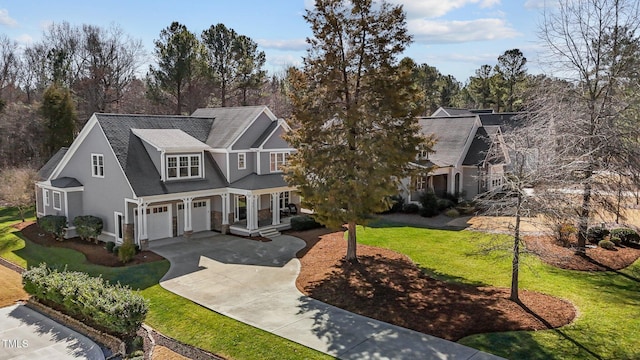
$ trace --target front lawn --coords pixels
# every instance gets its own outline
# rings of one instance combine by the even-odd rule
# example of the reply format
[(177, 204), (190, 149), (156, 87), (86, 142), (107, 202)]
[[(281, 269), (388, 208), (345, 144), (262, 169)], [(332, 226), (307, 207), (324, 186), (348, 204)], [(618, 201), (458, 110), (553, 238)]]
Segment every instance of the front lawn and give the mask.
[(170, 266), (167, 260), (124, 267), (106, 267), (87, 263), (84, 255), (74, 250), (52, 247), (45, 247), (34, 243), (25, 238), (11, 226), (19, 221), (17, 211), (0, 207), (0, 256), (23, 267), (33, 266), (45, 262), (52, 267), (66, 268), (70, 270), (86, 272), (94, 276), (101, 276), (106, 279), (128, 285), (135, 289), (140, 289), (142, 295), (150, 301), (149, 313), (145, 322), (159, 331), (180, 341), (232, 359), (328, 359), (328, 356), (277, 336), (223, 316), (163, 289), (158, 282)]
[[(640, 304), (640, 261), (636, 261), (633, 265), (618, 272), (583, 272), (558, 269), (545, 264), (533, 256), (526, 256), (521, 267), (521, 288), (545, 293), (571, 301), (578, 309), (578, 317), (574, 323), (556, 330), (548, 330), (532, 332), (511, 332), (474, 335), (461, 339), (460, 343), (507, 358), (517, 359), (640, 359), (640, 348), (637, 343), (640, 326), (638, 319)], [(491, 236), (467, 231), (448, 231), (417, 228), (389, 224), (378, 227), (358, 228), (358, 241), (362, 244), (387, 248), (407, 255), (430, 275), (442, 280), (477, 285), (481, 284), (508, 287), (510, 283), (511, 259), (507, 251), (485, 255), (478, 252), (479, 245), (497, 239)], [(501, 241), (510, 242), (504, 236)]]

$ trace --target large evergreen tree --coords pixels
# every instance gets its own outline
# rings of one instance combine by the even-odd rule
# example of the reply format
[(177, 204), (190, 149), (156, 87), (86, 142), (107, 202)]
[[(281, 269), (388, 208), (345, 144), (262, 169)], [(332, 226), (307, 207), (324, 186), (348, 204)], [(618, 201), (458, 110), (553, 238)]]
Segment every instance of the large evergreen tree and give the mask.
[(375, 3), (371, 0), (316, 0), (314, 8), (306, 13), (305, 18), (312, 28), (313, 37), (308, 39), (310, 47), (305, 58), (303, 71), (293, 69), (290, 73), (293, 109), (293, 131), (287, 138), (298, 151), (290, 157), (287, 180), (299, 188), (305, 204), (314, 210), (318, 221), (332, 227), (348, 224), (348, 244), (346, 260), (356, 262), (356, 224), (367, 224), (372, 213), (385, 210), (389, 207), (388, 197), (398, 192), (398, 181), (409, 173), (409, 162), (415, 160), (418, 147), (422, 145), (416, 118), (419, 109), (416, 104), (418, 91), (413, 85), (411, 67), (398, 65), (397, 58), (411, 41), (407, 31), (405, 16), (401, 6), (392, 6), (385, 2)]
[(523, 83), (526, 79), (527, 70), (526, 65), (527, 59), (519, 49), (512, 49), (506, 51), (498, 57), (498, 63), (496, 67), (496, 73), (502, 77), (506, 93), (505, 106), (505, 111), (510, 112), (515, 110), (514, 105), (518, 102), (517, 95), (517, 85)]
[(69, 89), (62, 86), (56, 82), (51, 85), (45, 90), (41, 107), (42, 115), (46, 122), (47, 132), (45, 145), (46, 149), (45, 153), (51, 156), (62, 147), (68, 146), (72, 143), (75, 131), (76, 113), (74, 104)]

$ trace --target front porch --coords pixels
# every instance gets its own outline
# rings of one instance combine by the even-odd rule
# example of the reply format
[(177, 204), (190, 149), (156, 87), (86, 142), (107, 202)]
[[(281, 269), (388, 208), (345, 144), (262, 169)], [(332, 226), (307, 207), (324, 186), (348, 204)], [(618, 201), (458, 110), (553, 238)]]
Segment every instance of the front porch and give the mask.
[(246, 219), (238, 221), (231, 225), (229, 228), (230, 233), (234, 235), (245, 236), (259, 236), (261, 232), (266, 230), (273, 229), (280, 231), (287, 230), (291, 228), (291, 216), (287, 217), (282, 217), (279, 224), (273, 225), (271, 219), (259, 220), (258, 222), (258, 226), (256, 229), (250, 230), (247, 227), (247, 221)]

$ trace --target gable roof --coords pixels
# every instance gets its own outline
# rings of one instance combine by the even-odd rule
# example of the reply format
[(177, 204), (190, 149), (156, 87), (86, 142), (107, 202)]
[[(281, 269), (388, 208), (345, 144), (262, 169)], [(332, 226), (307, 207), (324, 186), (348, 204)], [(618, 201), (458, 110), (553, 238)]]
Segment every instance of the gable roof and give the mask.
[(196, 110), (191, 116), (197, 118), (202, 117), (215, 119), (209, 136), (205, 141), (210, 147), (218, 149), (227, 148), (231, 146), (246, 130), (256, 119), (261, 113), (265, 112), (275, 120), (275, 116), (270, 112), (266, 106), (245, 106), (241, 107), (203, 108)]
[(129, 143), (131, 136), (131, 129), (179, 129), (197, 140), (201, 142), (205, 142), (212, 127), (213, 119), (209, 118), (196, 118), (184, 116), (125, 115), (117, 114), (95, 114), (96, 118), (122, 167), (122, 169), (126, 169), (128, 157), (130, 153), (129, 148)]
[(513, 112), (505, 112), (503, 113), (482, 113), (478, 114), (480, 120), (483, 126), (499, 126), (503, 132), (515, 127), (519, 124), (519, 120), (515, 117), (523, 113)]
[(69, 149), (68, 147), (63, 147), (57, 151), (45, 164), (37, 173), (38, 178), (42, 180), (48, 180), (52, 174), (55, 169), (62, 160), (65, 155)]
[(463, 165), (474, 166), (482, 164), (486, 159), (490, 149), (491, 148), (490, 143), (491, 139), (489, 135), (484, 127), (479, 127), (463, 162)]
[(474, 129), (477, 124), (477, 117), (475, 116), (447, 117), (430, 117), (418, 119), (422, 134), (426, 135), (435, 134), (436, 142), (433, 149), (435, 153), (429, 154), (429, 160), (439, 167), (450, 166), (455, 166), (465, 155), (466, 146), (470, 139), (474, 134)]
[(251, 147), (254, 148), (258, 148), (262, 146), (276, 129), (279, 125), (279, 121), (273, 121), (269, 126), (252, 145)]

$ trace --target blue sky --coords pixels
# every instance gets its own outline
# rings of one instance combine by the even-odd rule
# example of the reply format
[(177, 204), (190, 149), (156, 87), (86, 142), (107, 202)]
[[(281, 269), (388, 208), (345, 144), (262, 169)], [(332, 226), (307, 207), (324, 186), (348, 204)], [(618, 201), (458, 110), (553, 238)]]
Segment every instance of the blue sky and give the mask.
[[(199, 1), (137, 0), (82, 1), (62, 0), (55, 1), (11, 0), (0, 0), (0, 32), (24, 45), (39, 40), (44, 29), (52, 23), (67, 21), (74, 25), (91, 24), (106, 27), (116, 23), (129, 35), (142, 41), (151, 61), (154, 39), (158, 38), (159, 32), (173, 21), (181, 22), (198, 35), (213, 24), (221, 23), (255, 40), (266, 54), (268, 72), (282, 71), (287, 65), (299, 65), (306, 49), (305, 38), (311, 35), (308, 24), (303, 19), (304, 10), (313, 6), (313, 0), (203, 0)], [(528, 68), (533, 73), (541, 72), (537, 64), (539, 45), (536, 34), (544, 0), (387, 0), (392, 3), (402, 4), (407, 14), (409, 32), (414, 36), (414, 42), (405, 53), (419, 63), (426, 63), (439, 69), (442, 73), (453, 75), (463, 83), (483, 64), (495, 65), (498, 56), (507, 49), (520, 48), (529, 61)]]

